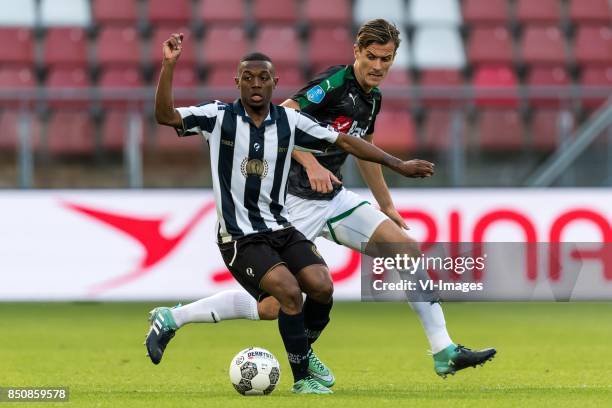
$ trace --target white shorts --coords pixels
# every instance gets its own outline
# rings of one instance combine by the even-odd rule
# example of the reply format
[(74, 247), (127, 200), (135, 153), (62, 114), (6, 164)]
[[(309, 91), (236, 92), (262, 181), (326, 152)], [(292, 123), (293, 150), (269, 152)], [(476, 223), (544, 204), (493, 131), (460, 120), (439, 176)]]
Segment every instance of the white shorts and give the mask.
[(323, 200), (310, 200), (287, 194), (286, 203), (291, 223), (310, 240), (314, 241), (316, 237), (321, 237), (356, 250), (362, 252), (362, 243), (367, 243), (378, 226), (384, 221), (388, 219), (386, 215), (356, 194), (343, 188), (331, 201)]

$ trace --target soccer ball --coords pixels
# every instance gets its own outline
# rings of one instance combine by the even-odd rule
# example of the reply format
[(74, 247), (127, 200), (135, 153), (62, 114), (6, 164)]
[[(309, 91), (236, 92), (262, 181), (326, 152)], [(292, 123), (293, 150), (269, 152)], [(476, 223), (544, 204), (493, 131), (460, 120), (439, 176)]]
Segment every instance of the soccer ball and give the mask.
[(272, 392), (280, 380), (280, 366), (278, 361), (272, 353), (262, 348), (252, 347), (240, 351), (232, 360), (230, 364), (229, 371), (230, 379), (235, 389), (242, 395), (266, 395)]

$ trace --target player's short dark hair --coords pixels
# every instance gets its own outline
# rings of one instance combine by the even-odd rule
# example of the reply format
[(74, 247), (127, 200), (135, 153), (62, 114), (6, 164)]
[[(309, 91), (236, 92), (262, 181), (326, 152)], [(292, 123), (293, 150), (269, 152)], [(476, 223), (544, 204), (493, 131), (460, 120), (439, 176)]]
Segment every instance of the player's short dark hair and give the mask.
[(243, 62), (252, 61), (263, 61), (268, 62), (272, 65), (272, 69), (274, 72), (274, 66), (272, 61), (270, 57), (260, 52), (252, 52), (243, 56), (240, 60), (238, 66), (238, 71), (240, 71), (240, 67)]
[(270, 57), (260, 52), (253, 52), (245, 55), (240, 59), (240, 63), (248, 61), (266, 61), (272, 63), (272, 61)]
[(375, 19), (366, 22), (359, 28), (355, 42), (359, 49), (363, 49), (374, 43), (379, 44), (385, 44), (390, 41), (394, 41), (396, 51), (399, 46), (401, 41), (399, 35), (399, 31), (395, 25), (383, 19)]

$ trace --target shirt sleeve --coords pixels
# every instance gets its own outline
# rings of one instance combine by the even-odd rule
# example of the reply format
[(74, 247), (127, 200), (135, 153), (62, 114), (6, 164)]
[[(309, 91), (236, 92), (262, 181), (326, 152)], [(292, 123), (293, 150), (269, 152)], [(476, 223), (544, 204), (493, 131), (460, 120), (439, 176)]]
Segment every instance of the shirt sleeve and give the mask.
[(337, 82), (335, 75), (339, 75), (338, 72), (346, 68), (343, 64), (337, 66), (333, 66), (316, 76), (311, 80), (304, 87), (294, 94), (291, 98), (299, 104), (301, 111), (311, 114), (326, 108), (333, 96), (329, 94), (336, 88)]
[(314, 152), (323, 152), (329, 147), (336, 142), (338, 136), (338, 132), (329, 127), (323, 125), (307, 114), (301, 112), (295, 111), (297, 118), (295, 129), (295, 149), (298, 150)]
[(182, 127), (175, 129), (179, 137), (198, 135), (202, 135), (207, 139), (214, 129), (217, 121), (218, 107), (216, 101), (205, 103), (197, 106), (181, 107), (175, 109), (180, 114), (182, 121)]

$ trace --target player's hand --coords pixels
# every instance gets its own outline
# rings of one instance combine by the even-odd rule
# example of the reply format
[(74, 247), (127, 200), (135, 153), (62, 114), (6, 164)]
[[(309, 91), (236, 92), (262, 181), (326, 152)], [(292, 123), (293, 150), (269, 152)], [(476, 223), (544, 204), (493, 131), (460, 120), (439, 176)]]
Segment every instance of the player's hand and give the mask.
[(183, 33), (173, 33), (168, 40), (164, 41), (163, 46), (163, 53), (164, 61), (172, 63), (176, 63), (182, 51)]
[(414, 160), (405, 161), (401, 163), (398, 167), (397, 171), (401, 174), (407, 177), (416, 178), (423, 178), (432, 176), (434, 173), (434, 164), (430, 162), (424, 160), (416, 159), (412, 159)]
[(324, 167), (317, 163), (305, 169), (306, 170), (312, 191), (313, 190), (319, 193), (330, 193), (333, 189), (333, 184), (343, 184), (334, 174)]
[(396, 207), (390, 206), (392, 207), (385, 208), (381, 208), (381, 211), (391, 220), (401, 228), (406, 230), (410, 230), (404, 219), (395, 208)]

